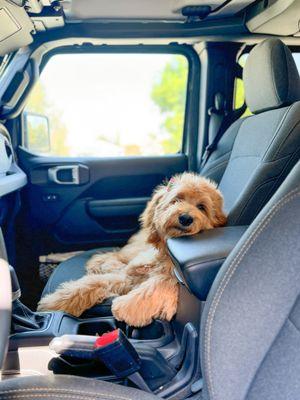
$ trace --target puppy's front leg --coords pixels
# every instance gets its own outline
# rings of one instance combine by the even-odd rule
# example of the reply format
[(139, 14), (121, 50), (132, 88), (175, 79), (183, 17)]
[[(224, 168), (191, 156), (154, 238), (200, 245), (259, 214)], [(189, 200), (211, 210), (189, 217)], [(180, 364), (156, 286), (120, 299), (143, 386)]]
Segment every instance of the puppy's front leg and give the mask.
[(62, 284), (54, 293), (47, 295), (41, 299), (38, 305), (38, 311), (47, 311), (52, 310), (63, 311), (78, 317), (85, 311), (96, 304), (100, 303), (105, 299), (117, 293), (122, 294), (124, 293), (124, 285), (126, 285), (126, 281), (122, 275), (116, 276), (112, 274), (108, 274), (104, 275), (88, 275), (76, 281), (70, 281)]
[(140, 327), (148, 325), (153, 321), (151, 320), (158, 318), (170, 321), (176, 312), (178, 300), (178, 284), (174, 278), (162, 276), (156, 276), (150, 278), (139, 286), (131, 291), (126, 295), (124, 295), (113, 300), (112, 307), (112, 311), (115, 318), (126, 323), (131, 326)]

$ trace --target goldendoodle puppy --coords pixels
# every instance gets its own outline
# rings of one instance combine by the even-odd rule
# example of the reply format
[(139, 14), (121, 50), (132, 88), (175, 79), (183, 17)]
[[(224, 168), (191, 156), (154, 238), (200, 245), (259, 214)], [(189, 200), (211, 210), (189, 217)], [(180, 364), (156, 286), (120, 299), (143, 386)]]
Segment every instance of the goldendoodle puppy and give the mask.
[(223, 199), (221, 194), (214, 183), (198, 175), (191, 173), (183, 173), (172, 178), (168, 184), (158, 186), (141, 217), (142, 229), (129, 240), (128, 244), (119, 251), (96, 255), (92, 257), (86, 265), (87, 275), (78, 280), (64, 283), (53, 293), (42, 298), (39, 304), (38, 310), (61, 310), (79, 317), (84, 311), (108, 298), (117, 296), (112, 302), (112, 311), (115, 318), (132, 326), (140, 327), (150, 324), (153, 319), (158, 318), (170, 321), (176, 312), (178, 299), (178, 283), (173, 274), (173, 265), (166, 249), (166, 240), (171, 237), (196, 234), (201, 231), (225, 225), (226, 217), (223, 211)]

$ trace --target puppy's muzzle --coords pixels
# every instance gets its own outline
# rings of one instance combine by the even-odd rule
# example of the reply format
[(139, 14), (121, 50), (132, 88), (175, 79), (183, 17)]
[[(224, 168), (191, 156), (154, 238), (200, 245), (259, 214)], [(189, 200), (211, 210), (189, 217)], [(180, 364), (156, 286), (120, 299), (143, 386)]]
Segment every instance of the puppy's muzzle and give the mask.
[(193, 217), (186, 213), (185, 214), (181, 214), (178, 219), (181, 226), (186, 227), (190, 226), (193, 222), (194, 221)]

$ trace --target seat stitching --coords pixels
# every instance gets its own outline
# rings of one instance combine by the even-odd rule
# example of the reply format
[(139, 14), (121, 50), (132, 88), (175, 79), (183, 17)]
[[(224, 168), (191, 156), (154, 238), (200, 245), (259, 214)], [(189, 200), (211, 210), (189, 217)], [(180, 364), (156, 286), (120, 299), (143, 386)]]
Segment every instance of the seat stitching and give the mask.
[(245, 154), (243, 155), (237, 155), (233, 157), (232, 157), (228, 160), (231, 161), (238, 159), (250, 158), (261, 159), (261, 155), (260, 154), (256, 155), (249, 155)]
[(217, 169), (218, 169), (224, 164), (228, 163), (229, 160), (227, 159), (217, 164), (210, 168), (208, 167), (206, 171), (204, 171), (205, 173), (205, 175), (210, 175), (208, 174)]
[(213, 399), (215, 397), (212, 379), (210, 354), (211, 348), (211, 339), (212, 323), (221, 298), (227, 286), (241, 262), (258, 237), (267, 226), (274, 216), (282, 207), (284, 205), (300, 194), (299, 187), (297, 187), (286, 195), (279, 201), (275, 204), (258, 225), (246, 241), (229, 266), (221, 282), (212, 301), (206, 322), (205, 329), (204, 353), (208, 364), (207, 375), (208, 379), (207, 380), (208, 389), (211, 393)]
[(297, 121), (291, 128), (286, 136), (282, 138), (282, 140), (280, 144), (279, 144), (274, 156), (276, 160), (276, 156), (278, 156), (280, 151), (280, 149), (281, 151), (284, 144), (285, 144), (288, 139), (290, 139), (291, 136), (297, 128), (299, 124), (299, 121)]
[[(243, 203), (243, 198), (239, 200), (238, 204), (238, 208), (235, 204), (235, 209), (236, 207), (239, 211), (240, 210), (238, 214), (235, 218), (231, 223), (232, 224), (238, 225), (240, 222), (241, 217), (244, 216), (245, 212), (249, 207), (249, 206), (257, 194), (257, 192), (261, 189), (265, 187), (265, 185), (274, 182), (275, 184), (278, 180), (278, 176), (279, 178), (281, 176), (279, 175), (271, 177), (270, 178), (266, 180), (261, 182), (257, 185), (254, 186), (251, 194), (247, 199), (247, 201), (244, 201), (244, 206)], [(272, 194), (272, 190), (269, 190), (265, 195), (264, 199), (261, 204), (260, 209), (266, 204), (265, 198), (266, 199), (269, 195), (271, 191)], [(258, 214), (260, 210), (256, 211), (256, 213), (253, 218), (258, 215)], [(241, 207), (242, 204), (242, 209)]]
[(298, 333), (300, 333), (300, 329), (294, 322), (291, 318), (291, 317), (290, 315), (287, 319), (287, 323), (288, 321)]
[[(241, 218), (245, 213), (249, 207), (249, 202), (251, 205), (251, 201), (253, 201), (254, 195), (258, 193), (256, 192), (265, 186), (265, 185), (273, 182), (272, 186), (267, 193), (265, 193), (264, 201), (262, 201), (262, 205), (259, 210), (257, 210), (254, 217), (258, 215), (259, 212), (266, 203), (266, 199), (269, 200), (268, 196), (274, 192), (274, 188), (278, 183), (281, 183), (281, 178), (285, 176), (286, 168), (290, 165), (291, 161), (298, 152), (300, 148), (299, 146), (295, 151), (285, 156), (279, 158), (275, 160), (264, 162), (263, 163), (268, 167), (272, 166), (273, 163), (277, 163), (279, 161), (285, 160), (285, 163), (277, 174), (262, 182), (258, 184), (260, 185), (255, 186), (251, 195), (244, 203), (245, 203), (243, 207), (240, 211), (238, 215), (231, 224), (238, 224)], [(289, 172), (291, 168), (289, 168), (288, 171)], [(255, 169), (257, 170), (259, 166)]]
[(279, 133), (286, 120), (289, 113), (292, 108), (293, 105), (292, 105), (288, 107), (282, 116), (278, 124), (274, 134), (270, 142), (262, 156), (262, 160), (264, 160), (273, 143), (278, 136)]
[[(5, 394), (10, 394), (21, 392), (31, 392), (29, 391), (35, 392), (39, 391), (56, 392), (64, 392), (78, 394), (91, 395), (95, 395), (95, 393), (93, 392), (89, 392), (71, 389), (56, 388), (40, 387), (30, 387), (32, 388), (12, 389), (1, 391), (0, 390), (0, 395)], [(115, 399), (117, 397), (114, 395), (107, 394), (101, 393), (99, 392), (100, 395), (105, 395), (108, 397)], [(124, 397), (118, 395), (117, 398), (123, 400), (128, 400), (128, 397)]]

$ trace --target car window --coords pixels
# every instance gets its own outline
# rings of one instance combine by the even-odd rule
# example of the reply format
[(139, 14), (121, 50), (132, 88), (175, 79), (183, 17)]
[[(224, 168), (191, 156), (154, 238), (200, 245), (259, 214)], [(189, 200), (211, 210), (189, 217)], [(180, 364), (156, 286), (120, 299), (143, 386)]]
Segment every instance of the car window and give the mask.
[[(240, 78), (236, 78), (235, 80), (234, 95), (234, 102), (233, 106), (235, 110), (240, 108), (244, 105), (245, 101), (245, 94), (244, 83), (242, 79)], [(243, 68), (244, 68), (246, 60), (248, 56), (248, 53), (244, 53), (238, 60), (239, 65)], [(252, 114), (249, 108), (247, 107), (245, 111), (242, 115), (241, 118), (248, 116)]]
[(299, 72), (300, 74), (300, 53), (297, 53), (293, 52), (292, 54)]
[(73, 53), (71, 54), (58, 54), (50, 58), (30, 95), (24, 114), (24, 145), (31, 151), (50, 155), (69, 156), (93, 156), (97, 157), (116, 156), (126, 156), (161, 155), (175, 153), (181, 150), (184, 126), (185, 109), (188, 73), (188, 61), (185, 56), (176, 54), (101, 54)]

